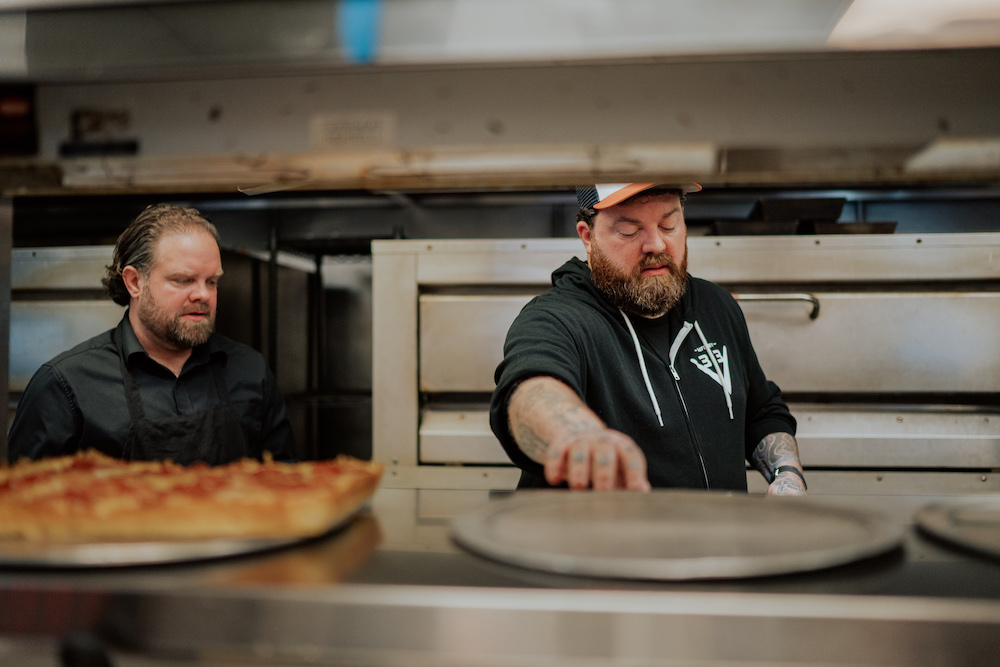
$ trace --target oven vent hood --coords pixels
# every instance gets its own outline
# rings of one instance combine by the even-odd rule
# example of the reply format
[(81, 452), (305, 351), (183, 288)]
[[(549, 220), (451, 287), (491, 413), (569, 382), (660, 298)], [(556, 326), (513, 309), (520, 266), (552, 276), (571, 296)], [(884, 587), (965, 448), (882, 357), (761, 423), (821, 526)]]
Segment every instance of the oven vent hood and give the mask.
[(267, 193), (292, 189), (550, 188), (583, 182), (690, 179), (711, 186), (994, 185), (1000, 178), (1000, 119), (993, 102), (1000, 94), (1000, 2), (956, 0), (943, 7), (921, 0), (908, 2), (903, 24), (887, 22), (876, 10), (898, 5), (890, 0), (674, 0), (236, 0), (226, 1), (0, 0), (0, 81), (32, 87), (37, 106), (38, 154), (22, 161), (0, 160), (0, 192), (17, 195), (74, 192), (129, 193), (160, 191)]
[(914, 0), (902, 11), (890, 0), (769, 0), (750, 2), (743, 0), (473, 0), (173, 0), (0, 0), (0, 77), (30, 80), (106, 80), (273, 70), (325, 68), (370, 64), (395, 66), (543, 62), (827, 51), (848, 49), (1000, 46), (1000, 3), (966, 0), (942, 3)]

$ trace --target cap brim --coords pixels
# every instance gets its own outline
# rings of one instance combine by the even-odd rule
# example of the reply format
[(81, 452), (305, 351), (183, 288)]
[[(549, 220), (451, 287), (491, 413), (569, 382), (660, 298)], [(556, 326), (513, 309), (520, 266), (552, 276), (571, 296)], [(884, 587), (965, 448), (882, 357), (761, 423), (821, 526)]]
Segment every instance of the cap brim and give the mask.
[[(684, 193), (696, 192), (702, 190), (702, 186), (698, 183), (691, 182), (687, 183), (631, 183), (621, 188), (606, 196), (593, 206), (594, 209), (604, 209), (616, 205), (629, 198), (643, 191), (656, 187), (664, 187), (679, 190)], [(597, 186), (599, 191), (601, 186)]]

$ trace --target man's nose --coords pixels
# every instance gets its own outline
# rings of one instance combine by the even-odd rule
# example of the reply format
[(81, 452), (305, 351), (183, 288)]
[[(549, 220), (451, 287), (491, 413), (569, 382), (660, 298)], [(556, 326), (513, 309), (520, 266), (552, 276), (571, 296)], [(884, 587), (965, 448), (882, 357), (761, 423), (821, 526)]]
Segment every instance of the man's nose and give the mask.
[(667, 249), (667, 244), (657, 229), (646, 234), (642, 249), (645, 254), (658, 254), (663, 252)]
[(208, 284), (204, 282), (195, 282), (190, 295), (191, 301), (205, 301), (209, 300), (211, 294), (211, 290)]

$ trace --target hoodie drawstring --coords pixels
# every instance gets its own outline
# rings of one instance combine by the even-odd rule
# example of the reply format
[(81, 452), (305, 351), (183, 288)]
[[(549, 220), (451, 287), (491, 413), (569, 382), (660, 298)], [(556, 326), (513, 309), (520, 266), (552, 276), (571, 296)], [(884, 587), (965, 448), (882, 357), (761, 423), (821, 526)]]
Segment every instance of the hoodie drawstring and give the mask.
[[(654, 410), (659, 426), (663, 426), (661, 413), (656, 396), (652, 387), (642, 352), (640, 341), (629, 318), (625, 312), (619, 308), (633, 342), (637, 358), (646, 389)], [(699, 324), (696, 319), (693, 325), (706, 351), (724, 394), (730, 419), (734, 419), (731, 390), (727, 385), (721, 369), (709, 344)], [(690, 329), (692, 325), (686, 323), (681, 335), (675, 340), (671, 350), (671, 356), (675, 355), (684, 336)], [(676, 373), (671, 365), (672, 372)], [(670, 362), (673, 364), (673, 357)]]
[(647, 370), (642, 353), (641, 346), (633, 326), (625, 312), (619, 308), (633, 341), (642, 376), (658, 422), (660, 427), (664, 427), (659, 406), (649, 378)]

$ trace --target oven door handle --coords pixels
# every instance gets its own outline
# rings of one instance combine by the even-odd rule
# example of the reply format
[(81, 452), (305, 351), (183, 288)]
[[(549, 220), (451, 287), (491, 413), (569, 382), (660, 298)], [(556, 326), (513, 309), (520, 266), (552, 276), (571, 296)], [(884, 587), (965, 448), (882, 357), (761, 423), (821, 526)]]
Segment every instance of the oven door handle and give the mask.
[(777, 301), (781, 302), (794, 301), (805, 301), (812, 304), (812, 309), (809, 315), (810, 319), (814, 320), (818, 318), (820, 310), (820, 302), (816, 296), (808, 293), (732, 293), (733, 298), (738, 301)]

